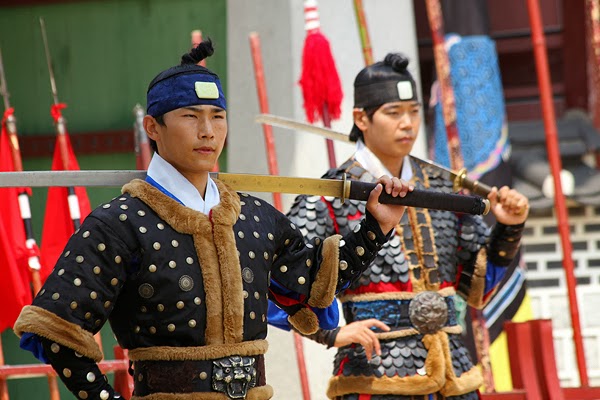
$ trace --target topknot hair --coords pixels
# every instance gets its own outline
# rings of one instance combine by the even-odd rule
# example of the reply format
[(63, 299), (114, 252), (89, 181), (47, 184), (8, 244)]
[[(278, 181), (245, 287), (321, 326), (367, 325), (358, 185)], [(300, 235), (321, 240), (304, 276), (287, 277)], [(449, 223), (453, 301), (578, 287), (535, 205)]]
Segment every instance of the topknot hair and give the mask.
[(409, 63), (409, 59), (404, 55), (400, 53), (388, 53), (384, 59), (384, 64), (389, 66), (393, 69), (398, 72), (405, 72), (407, 67)]
[(186, 54), (182, 55), (180, 64), (163, 71), (156, 76), (150, 83), (148, 87), (148, 91), (159, 82), (183, 74), (207, 74), (217, 76), (215, 73), (200, 65), (199, 62), (212, 55), (214, 52), (212, 42), (209, 38), (204, 40), (196, 47), (192, 49)]
[(214, 53), (214, 50), (212, 42), (210, 38), (207, 38), (195, 47), (191, 49), (187, 54), (182, 55), (180, 65), (197, 64)]

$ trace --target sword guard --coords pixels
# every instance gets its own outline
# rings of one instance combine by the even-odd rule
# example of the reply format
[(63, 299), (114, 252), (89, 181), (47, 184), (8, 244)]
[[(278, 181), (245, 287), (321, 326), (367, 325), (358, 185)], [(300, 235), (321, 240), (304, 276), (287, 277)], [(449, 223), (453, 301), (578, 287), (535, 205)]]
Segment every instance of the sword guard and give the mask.
[(453, 183), (453, 190), (454, 192), (458, 192), (464, 186), (465, 180), (467, 177), (467, 168), (463, 168), (456, 172), (456, 176)]
[(352, 182), (347, 178), (347, 174), (345, 173), (344, 172), (342, 178), (343, 182), (342, 193), (340, 199), (342, 204), (344, 203), (346, 199), (350, 197), (351, 188)]

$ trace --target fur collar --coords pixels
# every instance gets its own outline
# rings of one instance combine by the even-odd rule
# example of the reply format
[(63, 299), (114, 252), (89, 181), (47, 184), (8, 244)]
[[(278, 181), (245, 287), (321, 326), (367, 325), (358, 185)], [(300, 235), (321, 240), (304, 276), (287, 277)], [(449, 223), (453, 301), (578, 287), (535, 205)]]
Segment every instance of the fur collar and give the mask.
[(122, 193), (128, 193), (132, 196), (140, 199), (154, 210), (159, 216), (173, 227), (176, 231), (186, 234), (193, 234), (203, 230), (202, 226), (211, 219), (214, 224), (218, 225), (233, 226), (237, 220), (241, 210), (239, 195), (225, 184), (216, 179), (215, 182), (219, 190), (221, 200), (219, 204), (212, 209), (209, 216), (184, 206), (173, 199), (165, 195), (152, 185), (136, 178), (122, 188)]

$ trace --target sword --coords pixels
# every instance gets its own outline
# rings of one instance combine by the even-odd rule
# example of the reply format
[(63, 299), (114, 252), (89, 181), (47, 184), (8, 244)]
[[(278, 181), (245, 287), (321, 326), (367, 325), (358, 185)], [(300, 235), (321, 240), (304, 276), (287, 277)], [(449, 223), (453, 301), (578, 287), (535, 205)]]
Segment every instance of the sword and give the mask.
[[(366, 201), (375, 185), (374, 183), (348, 180), (306, 178), (263, 175), (214, 172), (210, 174), (211, 178), (220, 180), (237, 191), (286, 193), (338, 197), (343, 201), (347, 199)], [(134, 179), (146, 179), (146, 171), (130, 170), (82, 170), (78, 171), (48, 171), (0, 172), (0, 187), (48, 187), (52, 186), (69, 187), (83, 186), (98, 187), (119, 187)], [(384, 192), (379, 197), (380, 203), (401, 205), (451, 211), (478, 215), (485, 214), (489, 211), (490, 205), (489, 201), (478, 196), (470, 196), (415, 189), (404, 197), (394, 197)]]
[[(291, 129), (304, 131), (335, 140), (350, 143), (349, 135), (339, 132), (330, 129), (312, 125), (287, 118), (268, 114), (260, 114), (255, 117), (255, 122)], [(429, 164), (446, 172), (450, 175), (453, 185), (454, 190), (457, 191), (462, 188), (468, 189), (473, 193), (481, 196), (486, 197), (493, 188), (479, 181), (468, 178), (466, 169), (464, 168), (458, 171), (454, 171), (430, 160), (424, 160), (412, 155), (412, 157), (425, 164)]]

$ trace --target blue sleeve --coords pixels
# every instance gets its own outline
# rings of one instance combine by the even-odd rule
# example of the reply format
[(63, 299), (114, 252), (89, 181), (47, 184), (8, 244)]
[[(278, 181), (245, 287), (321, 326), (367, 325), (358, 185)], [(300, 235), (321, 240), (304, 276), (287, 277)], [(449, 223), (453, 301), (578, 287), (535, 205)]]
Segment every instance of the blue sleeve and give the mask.
[[(318, 318), (319, 322), (319, 326), (321, 329), (330, 330), (337, 328), (339, 324), (339, 310), (337, 301), (334, 301), (329, 307), (324, 309), (316, 308), (311, 308)], [(288, 314), (272, 302), (268, 301), (268, 323), (273, 326), (288, 331), (291, 329), (288, 320)]]
[(25, 350), (30, 351), (37, 359), (46, 364), (50, 363), (49, 362), (44, 351), (42, 344), (39, 337), (32, 333), (25, 332), (22, 336), (20, 342), (20, 347)]
[(486, 273), (485, 280), (485, 288), (484, 293), (487, 294), (490, 292), (501, 282), (505, 275), (508, 268), (503, 266), (498, 266), (494, 264), (488, 260), (487, 263)]

